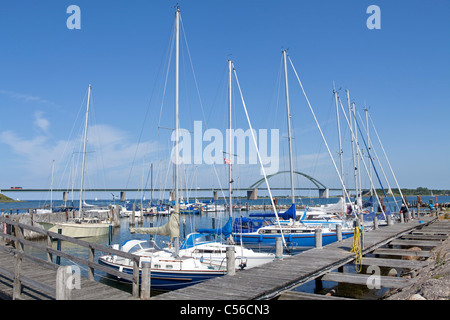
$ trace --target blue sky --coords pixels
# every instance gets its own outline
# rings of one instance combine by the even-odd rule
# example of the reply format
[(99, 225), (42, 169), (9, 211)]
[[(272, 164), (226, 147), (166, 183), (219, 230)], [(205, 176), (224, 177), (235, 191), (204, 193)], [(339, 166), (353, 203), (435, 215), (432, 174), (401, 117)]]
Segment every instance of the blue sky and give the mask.
[[(335, 157), (337, 149), (336, 125), (332, 91), (334, 81), (345, 104), (345, 88), (359, 109), (368, 108), (400, 185), (405, 188), (423, 187), (449, 189), (450, 173), (448, 168), (449, 148), (450, 67), (449, 19), (450, 1), (289, 1), (218, 1), (184, 0), (179, 2), (189, 53), (183, 41), (181, 59), (181, 126), (190, 130), (194, 120), (201, 120), (210, 128), (226, 128), (226, 60), (231, 58), (234, 62), (254, 128), (280, 129), (280, 170), (287, 169), (286, 124), (283, 86), (279, 77), (282, 48), (288, 50)], [(99, 177), (91, 181), (91, 187), (137, 187), (150, 162), (160, 169), (158, 184), (171, 184), (165, 165), (170, 148), (168, 130), (157, 128), (173, 126), (172, 63), (165, 98), (161, 98), (176, 1), (19, 1), (2, 1), (0, 5), (0, 111), (0, 189), (15, 186), (35, 188), (49, 186), (52, 161), (55, 160), (55, 187), (67, 188), (71, 169), (70, 160), (81, 131), (88, 84), (93, 86), (89, 166)], [(296, 170), (310, 174), (330, 187), (339, 187), (338, 179), (294, 75), (290, 70), (290, 84)], [(201, 187), (219, 186), (211, 166), (188, 167), (191, 183)], [(240, 187), (246, 187), (259, 179), (259, 167), (236, 169)], [(74, 4), (81, 8), (81, 30), (70, 30), (66, 27), (67, 7)], [(368, 5), (379, 5), (381, 12), (381, 30), (369, 30), (366, 25)], [(248, 126), (236, 94), (235, 126), (247, 130)], [(226, 185), (226, 167), (217, 165), (216, 171), (222, 185)], [(343, 150), (347, 170), (351, 167), (349, 150)], [(273, 186), (282, 186), (289, 182), (287, 177), (280, 178)], [(298, 178), (298, 186), (310, 185), (308, 181)], [(349, 145), (349, 131), (344, 129), (345, 144)], [(381, 158), (382, 149), (375, 149)], [(383, 167), (389, 177), (389, 167)], [(191, 73), (191, 59), (195, 75)]]

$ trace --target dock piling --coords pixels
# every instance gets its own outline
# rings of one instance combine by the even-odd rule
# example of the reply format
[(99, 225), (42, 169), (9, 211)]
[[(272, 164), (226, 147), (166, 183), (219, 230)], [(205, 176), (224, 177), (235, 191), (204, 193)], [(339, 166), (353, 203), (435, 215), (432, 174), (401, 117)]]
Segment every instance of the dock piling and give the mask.
[(235, 267), (235, 250), (234, 246), (228, 246), (226, 250), (227, 269), (227, 275), (235, 275), (236, 272)]
[(315, 248), (319, 248), (318, 249), (322, 248), (322, 229), (319, 228), (315, 230)]
[(56, 300), (71, 300), (71, 286), (68, 285), (71, 279), (72, 274), (72, 270), (71, 266), (61, 266), (57, 269), (56, 282)]
[(142, 270), (141, 289), (141, 293), (140, 298), (145, 300), (150, 299), (151, 289), (151, 263), (149, 262), (143, 262), (142, 265)]

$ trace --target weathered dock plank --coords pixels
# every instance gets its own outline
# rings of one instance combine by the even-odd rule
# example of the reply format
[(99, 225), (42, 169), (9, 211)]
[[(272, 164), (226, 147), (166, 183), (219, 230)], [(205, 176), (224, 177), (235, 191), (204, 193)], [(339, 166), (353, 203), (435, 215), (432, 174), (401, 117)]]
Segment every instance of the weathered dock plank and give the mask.
[(402, 239), (417, 240), (438, 240), (443, 241), (447, 239), (449, 237), (446, 235), (438, 235), (428, 234), (430, 235), (424, 234), (409, 234), (401, 236)]
[(384, 267), (400, 268), (409, 269), (416, 269), (421, 268), (427, 265), (428, 263), (424, 261), (412, 260), (391, 259), (377, 258), (369, 258), (363, 257), (362, 262), (363, 265), (370, 265)]
[(408, 240), (398, 239), (390, 242), (390, 245), (409, 246), (428, 247), (435, 247), (441, 245), (441, 242), (439, 241), (416, 240)]
[(354, 299), (336, 296), (317, 294), (308, 293), (304, 292), (292, 291), (288, 291), (283, 293), (279, 296), (278, 300), (356, 300)]
[[(322, 280), (327, 281), (342, 282), (359, 285), (366, 285), (372, 281), (372, 275), (364, 274), (355, 274), (335, 272), (330, 272), (322, 277)], [(412, 279), (402, 278), (383, 276), (378, 276), (380, 287), (389, 288), (395, 288), (399, 289), (413, 284), (416, 281), (413, 277)]]
[(431, 256), (431, 252), (430, 251), (420, 250), (400, 249), (382, 248), (380, 248), (373, 251), (373, 254), (381, 255), (398, 256), (403, 256), (420, 257), (424, 257), (426, 258)]

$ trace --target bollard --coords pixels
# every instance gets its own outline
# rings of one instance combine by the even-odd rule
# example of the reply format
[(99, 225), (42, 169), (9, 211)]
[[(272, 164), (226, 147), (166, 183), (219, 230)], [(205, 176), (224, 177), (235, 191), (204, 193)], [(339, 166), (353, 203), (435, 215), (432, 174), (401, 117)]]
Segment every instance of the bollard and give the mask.
[(338, 242), (341, 242), (342, 240), (342, 226), (341, 224), (337, 224), (336, 227), (336, 238)]
[(146, 300), (146, 299), (150, 299), (151, 289), (151, 263), (149, 262), (143, 262), (142, 265), (142, 272), (141, 287), (141, 291), (140, 298)]
[(378, 228), (378, 218), (376, 216), (373, 218), (373, 222), (374, 228), (376, 231)]
[(404, 217), (404, 213), (402, 212), (401, 211), (399, 215), (400, 217), (400, 223), (404, 223), (405, 221)]
[(68, 284), (71, 283), (72, 271), (72, 270), (71, 266), (61, 266), (57, 269), (56, 282), (56, 300), (70, 300), (71, 298), (71, 292), (72, 286)]
[(322, 248), (322, 229), (319, 228), (315, 230), (315, 248)]
[(281, 237), (277, 237), (276, 240), (276, 249), (275, 260), (279, 260), (283, 258), (283, 248), (282, 239)]
[(235, 275), (236, 272), (235, 267), (235, 250), (234, 246), (228, 246), (226, 249), (227, 270), (227, 275)]
[(134, 228), (135, 224), (135, 203), (133, 203), (132, 206), (132, 211), (130, 223)]
[(387, 215), (386, 217), (388, 227), (389, 226), (393, 225), (393, 224), (392, 220), (391, 215)]

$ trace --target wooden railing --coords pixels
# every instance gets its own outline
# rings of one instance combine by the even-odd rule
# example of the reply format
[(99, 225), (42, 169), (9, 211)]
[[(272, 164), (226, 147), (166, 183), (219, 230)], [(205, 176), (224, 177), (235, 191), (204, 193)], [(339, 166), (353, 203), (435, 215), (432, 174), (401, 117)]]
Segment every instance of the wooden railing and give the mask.
[[(0, 274), (5, 276), (14, 280), (13, 295), (13, 299), (20, 299), (23, 284), (32, 286), (53, 297), (58, 297), (57, 287), (56, 289), (38, 281), (22, 275), (22, 260), (27, 260), (40, 265), (51, 270), (57, 271), (60, 265), (53, 263), (53, 256), (65, 258), (81, 265), (87, 266), (88, 270), (88, 278), (93, 281), (95, 269), (132, 282), (132, 295), (137, 298), (139, 295), (139, 257), (135, 255), (108, 247), (69, 237), (61, 234), (48, 231), (34, 226), (23, 224), (13, 220), (4, 217), (0, 217), (0, 237), (13, 242), (14, 248), (10, 247), (0, 246), (0, 250), (15, 254), (15, 267), (13, 272), (0, 267)], [(119, 271), (107, 266), (95, 262), (95, 251), (99, 251), (105, 253), (119, 256), (128, 259), (133, 262), (133, 274), (128, 274)], [(52, 244), (53, 240), (62, 241), (66, 241), (88, 249), (88, 260), (54, 249)], [(25, 229), (45, 235), (47, 238), (47, 245), (45, 245), (25, 239), (22, 233)], [(24, 246), (28, 246), (39, 249), (46, 252), (47, 260), (28, 254), (24, 252)]]

